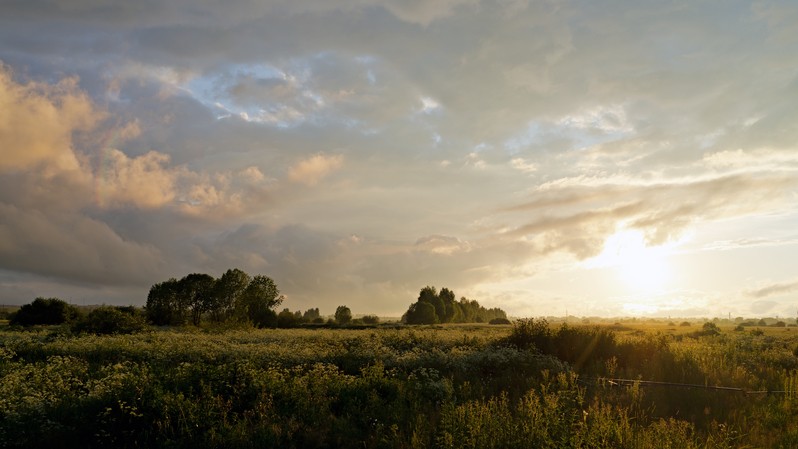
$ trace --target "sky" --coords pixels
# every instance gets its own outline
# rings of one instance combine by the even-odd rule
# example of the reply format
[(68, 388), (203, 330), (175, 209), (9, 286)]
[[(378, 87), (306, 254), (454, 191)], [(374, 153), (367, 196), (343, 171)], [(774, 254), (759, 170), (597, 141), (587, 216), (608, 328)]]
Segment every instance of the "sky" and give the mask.
[(401, 315), (427, 285), (444, 288), (514, 316), (797, 316), (798, 295), (798, 3), (791, 1), (730, 1), (316, 0), (4, 0), (0, 5), (0, 303), (24, 304), (39, 296), (57, 296), (77, 304), (144, 304), (152, 284), (198, 271), (218, 277), (230, 267), (273, 278), (286, 298), (283, 306), (296, 311), (318, 306), (325, 315), (346, 304), (356, 314)]

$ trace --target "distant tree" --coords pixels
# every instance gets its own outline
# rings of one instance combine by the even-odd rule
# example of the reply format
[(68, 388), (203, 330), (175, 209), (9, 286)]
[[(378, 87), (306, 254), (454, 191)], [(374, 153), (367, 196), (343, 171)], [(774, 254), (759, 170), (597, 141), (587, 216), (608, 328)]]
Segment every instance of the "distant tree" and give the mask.
[(435, 324), (439, 322), (435, 307), (430, 302), (419, 301), (412, 304), (405, 315), (405, 322), (408, 324)]
[(508, 325), (512, 323), (508, 320), (509, 319), (504, 318), (494, 318), (489, 321), (489, 324), (494, 325)]
[(32, 303), (24, 305), (15, 313), (11, 317), (10, 324), (15, 325), (29, 326), (34, 325), (50, 325), (61, 324), (73, 321), (79, 317), (79, 312), (77, 308), (58, 298), (44, 298), (40, 297), (35, 299)]
[[(409, 324), (418, 324), (478, 322), (488, 322), (495, 319), (506, 319), (506, 313), (498, 308), (487, 309), (479, 305), (477, 301), (462, 297), (459, 301), (455, 301), (455, 293), (447, 288), (442, 288), (438, 293), (435, 287), (427, 286), (420, 290), (417, 302), (412, 304), (403, 317), (403, 321)], [(425, 303), (433, 308), (432, 312), (425, 306), (420, 305)]]
[(438, 295), (440, 304), (442, 302), (442, 314), (438, 312), (437, 306), (436, 308), (436, 314), (437, 312), (441, 322), (447, 323), (449, 322), (453, 322), (456, 314), (455, 306), (455, 295), (452, 291), (447, 288), (442, 288)]
[(346, 305), (342, 305), (337, 307), (334, 316), (336, 323), (343, 325), (350, 323), (352, 320), (352, 314), (350, 309)]
[(277, 328), (290, 328), (295, 327), (299, 325), (302, 318), (301, 311), (299, 317), (293, 312), (286, 308), (277, 315)]
[(260, 275), (256, 275), (251, 280), (247, 287), (239, 298), (236, 308), (239, 315), (245, 317), (258, 327), (275, 327), (277, 324), (277, 316), (273, 309), (277, 307), (283, 302), (284, 298), (280, 293), (276, 285), (272, 279), (266, 276)]
[(320, 318), (320, 313), (318, 308), (313, 308), (306, 310), (303, 315), (303, 320), (307, 322), (312, 322), (318, 318)]
[(214, 302), (214, 288), (216, 280), (211, 276), (207, 274), (197, 273), (193, 273), (186, 276), (179, 281), (180, 296), (190, 314), (192, 324), (196, 326), (200, 325), (202, 315), (212, 309)]
[(84, 317), (75, 322), (73, 329), (77, 332), (83, 332), (97, 334), (129, 334), (142, 331), (145, 327), (145, 320), (137, 313), (132, 313), (125, 308), (106, 306), (102, 306), (91, 311)]
[[(279, 306), (284, 299), (273, 280), (263, 275), (251, 277), (240, 269), (229, 269), (218, 280), (208, 274), (192, 273), (178, 280), (173, 278), (152, 286), (147, 300), (146, 313), (148, 320), (157, 325), (181, 325), (189, 321), (195, 325), (199, 325), (204, 317), (216, 322), (221, 322), (233, 319), (250, 322), (259, 327), (277, 327), (277, 315), (273, 309)], [(296, 312), (296, 319), (301, 320), (302, 313)]]
[(151, 288), (147, 300), (145, 308), (146, 317), (152, 323), (156, 325), (181, 325), (185, 323), (187, 312), (186, 301), (180, 300), (180, 284), (175, 278), (168, 279), (170, 280), (155, 284)]
[(228, 269), (216, 282), (211, 300), (209, 312), (211, 320), (221, 322), (233, 318), (236, 304), (245, 291), (251, 280), (250, 275), (239, 269)]
[(719, 328), (716, 323), (712, 322), (705, 322), (702, 327), (702, 332), (700, 332), (704, 335), (719, 335), (721, 332)]
[(372, 325), (377, 324), (381, 321), (380, 320), (378, 316), (374, 315), (366, 315), (362, 317), (362, 319), (363, 323)]

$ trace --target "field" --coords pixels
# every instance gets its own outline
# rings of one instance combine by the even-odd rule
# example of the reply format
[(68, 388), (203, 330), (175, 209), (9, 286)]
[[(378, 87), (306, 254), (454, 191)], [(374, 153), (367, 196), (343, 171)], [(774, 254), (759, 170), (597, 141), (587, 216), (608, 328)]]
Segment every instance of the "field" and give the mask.
[(522, 320), (511, 326), (463, 325), (420, 327), (386, 325), (359, 329), (152, 329), (139, 334), (111, 336), (76, 335), (57, 327), (22, 331), (0, 326), (0, 447), (110, 447), (449, 448), (798, 448), (798, 327), (752, 327), (685, 325), (648, 321), (596, 324), (550, 324), (542, 320)]

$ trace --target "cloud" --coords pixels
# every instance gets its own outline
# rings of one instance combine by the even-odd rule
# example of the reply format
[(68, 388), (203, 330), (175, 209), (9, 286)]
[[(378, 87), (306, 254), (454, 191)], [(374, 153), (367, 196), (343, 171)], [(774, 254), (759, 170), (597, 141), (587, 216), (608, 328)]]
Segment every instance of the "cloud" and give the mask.
[(73, 213), (49, 213), (45, 211), (26, 210), (0, 202), (0, 213), (4, 218), (0, 233), (0, 261), (4, 269), (37, 274), (80, 283), (113, 284), (136, 284), (156, 279), (165, 262), (159, 250), (149, 245), (124, 240), (105, 223)]
[(291, 181), (311, 186), (315, 185), (331, 173), (341, 167), (343, 163), (343, 156), (339, 155), (327, 155), (319, 153), (299, 162), (290, 168), (288, 173), (288, 177)]
[(161, 207), (173, 201), (176, 195), (175, 186), (180, 170), (169, 170), (165, 166), (169, 161), (170, 156), (152, 151), (138, 157), (130, 158), (122, 152), (116, 149), (105, 149), (100, 157), (101, 165), (96, 175), (98, 202), (99, 207), (130, 204), (140, 208), (154, 208)]
[[(89, 282), (95, 259), (112, 258), (161, 267), (169, 274), (206, 267), (216, 274), (239, 263), (276, 273), (292, 294), (306, 299), (358, 297), (364, 308), (375, 295), (397, 301), (427, 283), (468, 288), (489, 281), (520, 298), (524, 290), (498, 285), (529, 277), (543, 283), (550, 272), (599, 252), (607, 237), (621, 228), (639, 229), (654, 246), (711, 223), (750, 223), (716, 238), (729, 248), (746, 246), (750, 252), (789, 242), (767, 217), (795, 210), (798, 122), (794, 62), (785, 56), (796, 46), (791, 26), (798, 8), (790, 4), (723, 5), (722, 11), (703, 3), (620, 3), (598, 7), (587, 2), (358, 0), (158, 2), (146, 0), (143, 4), (32, 0), (3, 5), (0, 17), (0, 104), (0, 203), (13, 219), (3, 232), (13, 242), (0, 253), (0, 266), (75, 282)], [(550, 304), (552, 296), (577, 301), (578, 295), (551, 291), (535, 283), (533, 303)], [(52, 233), (37, 242), (15, 234), (27, 227)], [(40, 251), (51, 259), (37, 269), (32, 258), (11, 259)], [(125, 276), (108, 270), (103, 275), (118, 281)], [(80, 257), (72, 260), (57, 251), (59, 247)], [(706, 257), (720, 248), (704, 246)]]
[(0, 160), (0, 172), (23, 171), (34, 168), (40, 168), (45, 176), (53, 176), (56, 172), (71, 171), (76, 172), (80, 170), (80, 163), (71, 147), (72, 133), (80, 131), (85, 131), (95, 126), (105, 115), (96, 109), (88, 96), (77, 88), (77, 78), (66, 78), (53, 85), (45, 83), (28, 82), (24, 84), (15, 82), (10, 68), (0, 63), (0, 141), (3, 147), (3, 156)]
[(649, 245), (659, 245), (675, 239), (690, 226), (699, 222), (751, 215), (791, 203), (791, 194), (798, 186), (795, 176), (777, 173), (730, 175), (713, 178), (649, 183), (606, 184), (583, 180), (553, 182), (543, 186), (533, 194), (533, 200), (506, 210), (512, 213), (530, 214), (535, 220), (503, 232), (507, 235), (535, 242), (543, 252), (566, 251), (581, 259), (593, 256), (600, 252), (606, 238), (613, 234), (620, 226), (643, 231)]
[(782, 295), (796, 291), (798, 291), (798, 282), (789, 282), (785, 283), (777, 283), (758, 288), (754, 290), (749, 290), (745, 292), (746, 296), (753, 298), (764, 298), (774, 296)]

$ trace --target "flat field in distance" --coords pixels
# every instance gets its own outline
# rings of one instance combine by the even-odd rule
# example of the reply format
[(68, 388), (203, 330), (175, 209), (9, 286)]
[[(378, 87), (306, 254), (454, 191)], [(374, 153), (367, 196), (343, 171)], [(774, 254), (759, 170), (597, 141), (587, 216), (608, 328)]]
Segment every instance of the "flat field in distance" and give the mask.
[(743, 326), (733, 322), (630, 320), (591, 322), (571, 318), (565, 323), (521, 319), (513, 325), (380, 326), (361, 329), (152, 329), (132, 335), (76, 335), (57, 327), (23, 331), (0, 326), (0, 447), (86, 447), (475, 448), (558, 447), (591, 448), (703, 448), (798, 447), (798, 328)]

